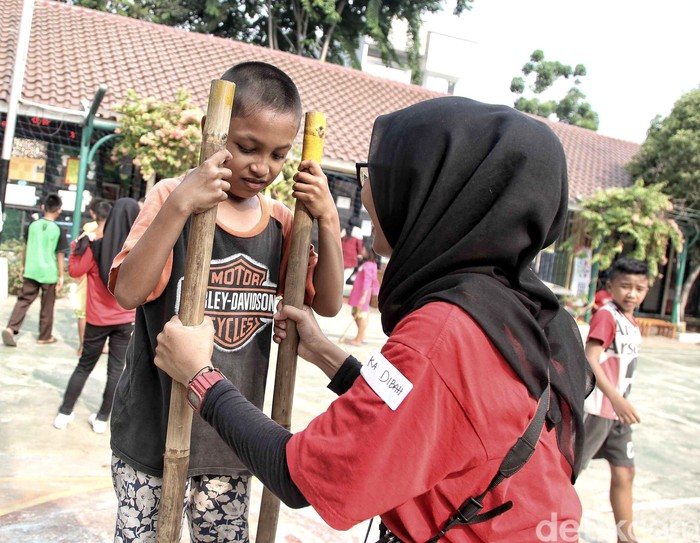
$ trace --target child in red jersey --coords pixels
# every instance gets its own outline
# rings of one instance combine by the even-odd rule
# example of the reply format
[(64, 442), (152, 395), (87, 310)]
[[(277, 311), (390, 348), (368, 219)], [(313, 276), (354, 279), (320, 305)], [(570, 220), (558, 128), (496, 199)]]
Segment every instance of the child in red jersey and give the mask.
[(586, 355), (596, 378), (596, 387), (585, 403), (585, 442), (582, 456), (584, 468), (591, 458), (604, 458), (609, 462), (611, 471), (610, 498), (620, 541), (634, 542), (633, 524), (633, 508), (634, 451), (631, 425), (640, 422), (639, 414), (628, 399), (637, 363), (637, 358), (641, 343), (641, 334), (634, 317), (634, 311), (643, 301), (649, 289), (648, 266), (642, 261), (622, 258), (616, 261), (609, 270), (606, 288), (612, 298), (593, 315), (585, 348)]

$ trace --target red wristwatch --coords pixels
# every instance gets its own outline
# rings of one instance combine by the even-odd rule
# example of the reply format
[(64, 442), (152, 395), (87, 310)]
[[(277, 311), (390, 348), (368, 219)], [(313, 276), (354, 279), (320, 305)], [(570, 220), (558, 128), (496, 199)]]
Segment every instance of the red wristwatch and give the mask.
[(189, 382), (186, 389), (186, 398), (188, 403), (195, 412), (199, 413), (203, 399), (209, 389), (216, 383), (221, 380), (225, 379), (225, 376), (217, 369), (209, 367)]

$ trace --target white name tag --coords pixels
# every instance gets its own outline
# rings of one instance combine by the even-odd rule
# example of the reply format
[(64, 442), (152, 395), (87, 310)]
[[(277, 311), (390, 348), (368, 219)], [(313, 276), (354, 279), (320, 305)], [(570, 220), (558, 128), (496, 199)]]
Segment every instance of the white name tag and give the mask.
[(374, 391), (392, 410), (396, 410), (401, 403), (412, 389), (414, 385), (379, 352), (373, 354), (365, 364), (361, 367), (361, 374), (369, 385)]

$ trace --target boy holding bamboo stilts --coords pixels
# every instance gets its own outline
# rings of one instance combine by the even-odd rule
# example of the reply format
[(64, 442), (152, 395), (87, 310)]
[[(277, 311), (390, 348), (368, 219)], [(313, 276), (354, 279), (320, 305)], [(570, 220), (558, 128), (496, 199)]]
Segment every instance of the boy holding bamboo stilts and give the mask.
[[(115, 537), (122, 541), (153, 541), (156, 533), (171, 382), (169, 377), (152, 364), (157, 334), (180, 307), (190, 215), (218, 206), (205, 313), (217, 323), (212, 355), (218, 368), (225, 367), (250, 401), (262, 407), (268, 366), (273, 315), (286, 270), (293, 216), (282, 204), (261, 194), (278, 175), (299, 129), (302, 113), (300, 97), (292, 79), (275, 67), (258, 61), (236, 65), (221, 77), (237, 84), (226, 149), (218, 152), (179, 179), (161, 180), (152, 191), (123, 249), (114, 262), (109, 285), (123, 307), (137, 307), (136, 326), (127, 357), (126, 369), (116, 391), (111, 427), (112, 471), (119, 504)], [(185, 508), (193, 541), (248, 541), (249, 472), (213, 430), (200, 420), (193, 421)], [(295, 178), (294, 196), (303, 203), (318, 222), (319, 252), (310, 254), (305, 300), (320, 314), (333, 317), (342, 305), (342, 255), (340, 247), (338, 215), (324, 173), (315, 161), (303, 161)]]

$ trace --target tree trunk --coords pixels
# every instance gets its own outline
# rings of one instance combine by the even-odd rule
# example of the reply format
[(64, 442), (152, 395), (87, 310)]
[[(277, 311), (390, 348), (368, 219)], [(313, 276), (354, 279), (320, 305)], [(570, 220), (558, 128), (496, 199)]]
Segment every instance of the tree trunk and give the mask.
[[(329, 49), (333, 34), (335, 28), (337, 23), (333, 23), (326, 33), (323, 44), (319, 60), (322, 62), (325, 62)], [(337, 4), (336, 11), (339, 17), (341, 16), (343, 11), (346, 4), (346, 0), (342, 0)]]
[(148, 194), (151, 190), (155, 184), (156, 179), (156, 175), (154, 171), (146, 180), (146, 192), (144, 193)]
[(272, 49), (278, 49), (277, 43), (276, 28), (275, 19), (274, 15), (272, 2), (271, 0), (267, 0), (266, 5), (268, 12), (268, 22), (267, 26), (268, 34), (268, 47)]
[(289, 41), (294, 50), (293, 52), (298, 55), (302, 55), (302, 44), (304, 36), (302, 29), (303, 24), (304, 8), (299, 0), (294, 0), (291, 4), (295, 23), (294, 36), (294, 42)]
[(679, 317), (680, 321), (684, 320), (685, 311), (687, 302), (693, 286), (695, 282), (700, 274), (700, 264), (698, 264), (688, 273), (687, 278), (684, 282), (681, 292), (681, 296), (679, 302)]

